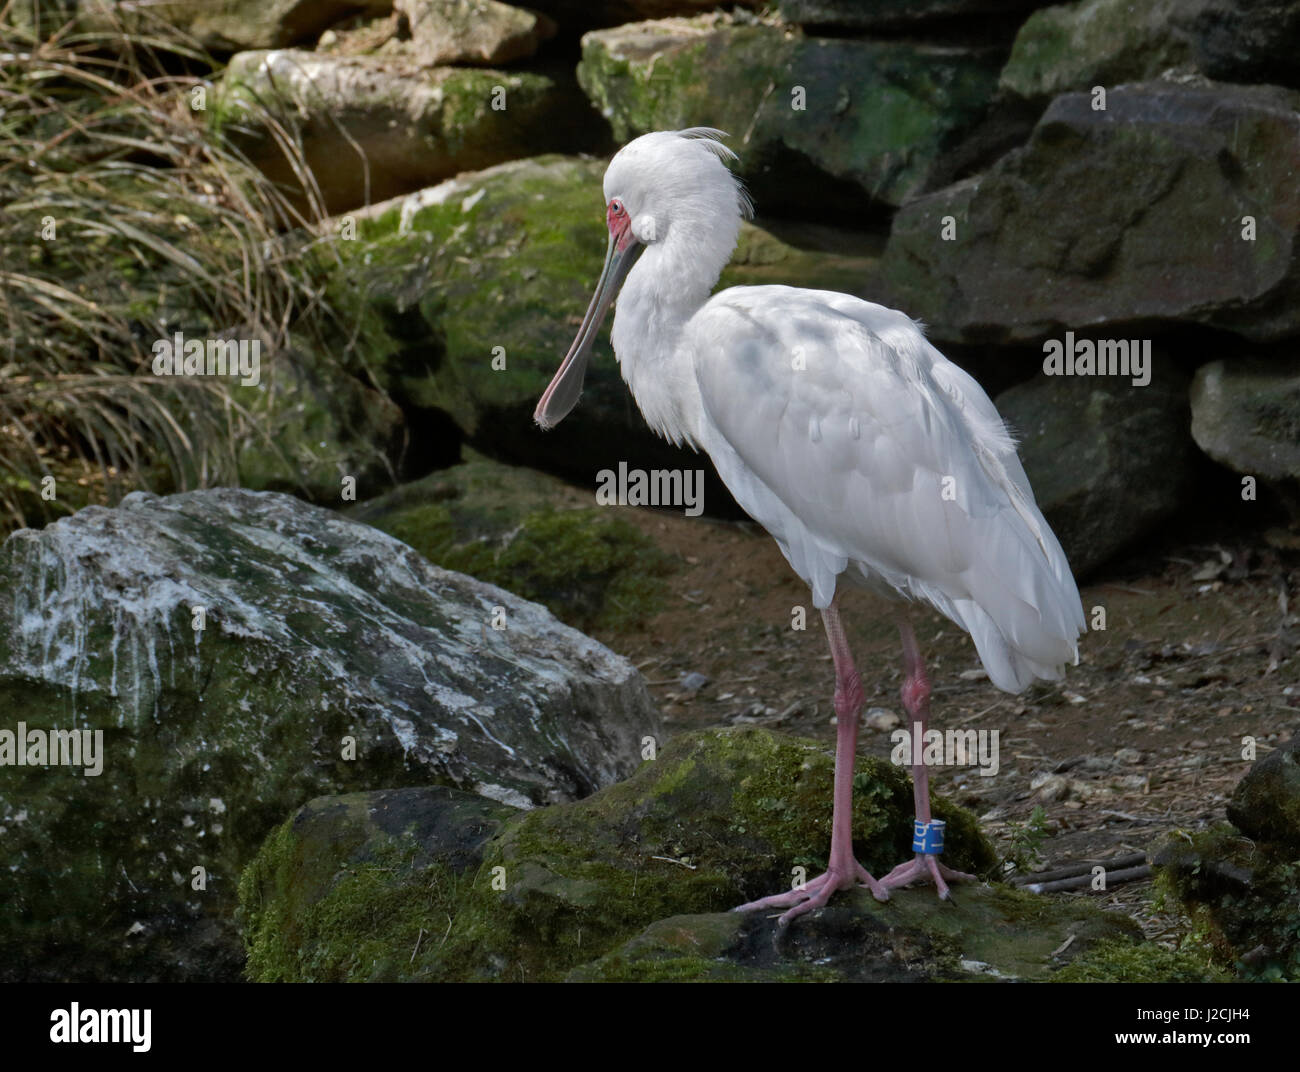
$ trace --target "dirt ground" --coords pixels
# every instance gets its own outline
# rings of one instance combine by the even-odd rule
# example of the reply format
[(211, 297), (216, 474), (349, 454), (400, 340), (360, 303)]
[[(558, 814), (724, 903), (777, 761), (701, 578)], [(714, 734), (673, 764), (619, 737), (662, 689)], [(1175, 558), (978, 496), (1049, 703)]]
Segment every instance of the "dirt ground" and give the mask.
[[(1230, 791), (1251, 764), (1242, 757), (1243, 737), (1254, 737), (1261, 756), (1300, 728), (1300, 537), (1293, 528), (1205, 544), (1171, 532), (1144, 542), (1142, 552), (1114, 564), (1080, 590), (1087, 614), (1104, 607), (1106, 628), (1092, 631), (1082, 641), (1081, 662), (1059, 683), (1039, 683), (1015, 697), (989, 684), (967, 634), (929, 609), (909, 608), (933, 685), (931, 727), (1000, 730), (1001, 770), (982, 778), (977, 767), (939, 768), (931, 775), (934, 788), (973, 810), (1000, 851), (1009, 855), (1012, 829), (1041, 804), (1047, 817), (1039, 869), (1156, 848), (1171, 832), (1223, 821)], [(832, 667), (819, 614), (771, 538), (753, 523), (726, 523), (626, 507), (621, 513), (681, 561), (671, 578), (669, 605), (637, 632), (597, 637), (634, 661), (646, 676), (671, 732), (749, 722), (834, 743)], [(853, 589), (841, 597), (842, 612), (867, 697), (858, 754), (889, 756), (891, 720), (900, 716), (901, 653), (895, 621), (901, 606)], [(1154, 911), (1151, 881), (1139, 881), (1091, 895), (1139, 920), (1149, 938), (1170, 941), (1187, 929), (1184, 917)], [(681, 680), (688, 673), (707, 675), (708, 683), (692, 691)], [(792, 629), (793, 607), (807, 609), (806, 629)]]

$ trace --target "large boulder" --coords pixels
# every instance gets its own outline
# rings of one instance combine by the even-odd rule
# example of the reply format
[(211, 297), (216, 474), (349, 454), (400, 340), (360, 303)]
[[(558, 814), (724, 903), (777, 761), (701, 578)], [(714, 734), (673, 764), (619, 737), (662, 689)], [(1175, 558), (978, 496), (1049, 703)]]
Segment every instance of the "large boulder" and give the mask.
[[(434, 930), (439, 907), (447, 907), (446, 920), (454, 917), (457, 891), (472, 883), (483, 861), (483, 847), (517, 811), (505, 804), (454, 789), (441, 787), (382, 790), (321, 797), (309, 802), (272, 833), (239, 882), (245, 934), (249, 952), (248, 977), (255, 979), (283, 979), (384, 981), (402, 977), (428, 982), (437, 978), (424, 968), (402, 971), (403, 959), (410, 968), (427, 937), (430, 949), (439, 946), (445, 929)], [(417, 873), (430, 880), (422, 890), (398, 880)], [(361, 911), (369, 915), (371, 924), (351, 930)], [(390, 943), (411, 938), (406, 955)], [(328, 940), (345, 929), (349, 936), (337, 945)]]
[[(557, 472), (594, 491), (599, 471), (630, 467), (705, 471), (704, 511), (716, 516), (733, 508), (706, 457), (672, 445), (649, 432), (623, 380), (608, 341), (611, 317), (598, 336), (581, 403), (557, 429), (543, 434), (532, 421), (533, 409), (568, 348), (599, 275), (606, 242), (599, 162), (549, 156), (504, 165), (458, 178), (357, 216), (357, 240), (336, 243), (345, 267), (335, 280), (334, 304), (380, 324), (390, 340), (373, 354), (376, 372), (417, 428), (423, 414), (448, 414), (471, 444), (496, 457)], [(747, 224), (722, 285), (777, 282), (870, 294), (874, 289), (874, 258), (853, 253), (805, 252)]]
[(1075, 575), (1083, 577), (1177, 511), (1194, 477), (1195, 449), (1188, 432), (1187, 377), (1168, 360), (1148, 369), (1150, 382), (1136, 387), (1131, 378), (1039, 375), (998, 395), (996, 407), (1020, 439), (1020, 455), (1038, 503), (1061, 542)]
[(1192, 435), (1203, 451), (1216, 461), (1237, 472), (1270, 481), (1300, 481), (1300, 358), (1285, 360), (1239, 359), (1212, 361), (1198, 369), (1191, 391)]
[(461, 172), (548, 150), (574, 150), (584, 145), (598, 121), (576, 87), (565, 78), (537, 71), (508, 73), (489, 69), (422, 68), (413, 56), (337, 55), (288, 49), (244, 52), (233, 57), (221, 80), (210, 111), (211, 122), (268, 175), (291, 190), (302, 191), (302, 178), (280, 145), (281, 126), (299, 132), (304, 160), (327, 212), (339, 212), (415, 190)]
[(26, 749), (27, 765), (0, 765), (0, 816), (6, 864), (0, 873), (2, 971), (11, 978), (200, 979), (234, 976), (241, 960), (232, 921), (236, 876), (277, 820), (313, 795), (384, 787), (442, 784), (522, 807), (576, 799), (629, 773), (640, 759), (641, 740), (660, 731), (644, 681), (631, 665), (534, 605), (495, 587), (433, 566), (403, 544), (376, 530), (283, 495), (223, 489), (170, 496), (129, 495), (118, 509), (90, 508), (39, 531), (19, 530), (0, 552), (0, 709), (21, 713), (29, 733), (76, 730), (98, 751), (99, 772), (48, 764), (52, 756)]
[(1033, 13), (1021, 28), (1000, 84), (1014, 94), (1044, 102), (1060, 93), (1152, 79), (1171, 69), (1225, 81), (1300, 85), (1300, 70), (1296, 63), (1297, 44), (1300, 40), (1300, 4), (1292, 0), (1153, 0), (1135, 5), (1129, 0), (1083, 0), (1077, 3), (1049, 7)]
[(1300, 93), (1269, 86), (1187, 85), (1155, 82), (1114, 88), (1099, 111), (1091, 94), (1069, 94), (1054, 99), (1024, 148), (1010, 152), (988, 171), (904, 206), (896, 217), (882, 267), (894, 303), (927, 323), (934, 338), (955, 341), (1041, 340), (1061, 328), (1174, 321), (1210, 324), (1262, 341), (1300, 332), (1300, 200), (1293, 177), (1300, 169)]
[(749, 183), (761, 210), (866, 212), (871, 206), (898, 206), (923, 190), (950, 180), (948, 152), (984, 118), (994, 91), (1001, 57), (995, 50), (933, 45), (910, 41), (804, 37), (775, 24), (733, 22), (717, 15), (627, 25), (586, 34), (577, 78), (621, 142), (648, 131), (704, 125), (721, 128), (735, 135), (741, 174)]

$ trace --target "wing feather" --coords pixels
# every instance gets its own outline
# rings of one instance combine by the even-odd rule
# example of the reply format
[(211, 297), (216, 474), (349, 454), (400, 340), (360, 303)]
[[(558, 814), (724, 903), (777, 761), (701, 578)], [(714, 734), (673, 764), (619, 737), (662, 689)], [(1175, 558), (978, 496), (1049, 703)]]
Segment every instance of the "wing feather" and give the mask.
[(828, 606), (841, 573), (930, 604), (969, 631), (992, 680), (1007, 691), (1019, 691), (1037, 677), (1059, 677), (1059, 665), (1077, 657), (1077, 637), (1084, 628), (1083, 610), (1065, 556), (1037, 506), (1013, 442), (995, 408), (976, 381), (941, 355), (905, 315), (846, 295), (781, 287), (752, 287), (727, 290), (708, 303), (688, 324), (704, 418), (699, 438), (739, 503), (772, 533), (792, 566), (812, 587), (815, 606)]

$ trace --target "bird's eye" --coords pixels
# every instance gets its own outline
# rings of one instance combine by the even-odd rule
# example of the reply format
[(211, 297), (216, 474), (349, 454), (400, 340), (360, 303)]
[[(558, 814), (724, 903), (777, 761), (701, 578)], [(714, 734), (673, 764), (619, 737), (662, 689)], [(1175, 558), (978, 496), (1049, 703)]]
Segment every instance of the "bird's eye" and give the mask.
[(617, 215), (623, 214), (624, 210), (624, 206), (620, 199), (615, 198), (611, 200), (610, 205), (611, 210)]

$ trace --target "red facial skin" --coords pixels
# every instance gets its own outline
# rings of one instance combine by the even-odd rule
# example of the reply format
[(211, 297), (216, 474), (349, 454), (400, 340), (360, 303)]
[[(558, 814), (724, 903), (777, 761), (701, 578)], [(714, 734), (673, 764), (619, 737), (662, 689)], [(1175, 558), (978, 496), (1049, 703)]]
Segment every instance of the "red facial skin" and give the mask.
[(607, 226), (610, 234), (615, 240), (615, 248), (620, 252), (624, 251), (635, 238), (631, 230), (631, 220), (624, 205), (618, 198), (613, 198), (609, 203), (607, 211)]

